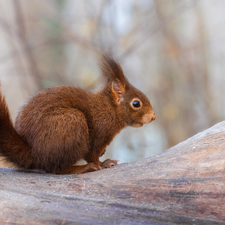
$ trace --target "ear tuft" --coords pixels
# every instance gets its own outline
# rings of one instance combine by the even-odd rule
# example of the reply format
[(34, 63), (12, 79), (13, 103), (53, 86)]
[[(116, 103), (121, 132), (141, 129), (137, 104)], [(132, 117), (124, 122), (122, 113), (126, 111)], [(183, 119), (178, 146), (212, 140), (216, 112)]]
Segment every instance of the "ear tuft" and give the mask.
[(121, 84), (125, 87), (126, 87), (127, 80), (126, 79), (124, 75), (123, 71), (121, 67), (117, 62), (107, 55), (103, 55), (102, 57), (101, 64), (101, 70), (103, 75), (107, 80), (110, 84), (112, 81), (119, 80)]

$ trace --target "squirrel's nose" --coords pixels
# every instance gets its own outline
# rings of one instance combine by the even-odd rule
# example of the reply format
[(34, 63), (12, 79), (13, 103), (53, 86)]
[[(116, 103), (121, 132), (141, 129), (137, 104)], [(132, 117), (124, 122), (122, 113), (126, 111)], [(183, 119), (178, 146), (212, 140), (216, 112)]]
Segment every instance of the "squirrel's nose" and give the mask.
[(156, 118), (155, 112), (151, 119), (151, 121), (154, 121)]
[(142, 122), (140, 123), (146, 124), (150, 123), (156, 119), (155, 113), (152, 111), (149, 113), (145, 114), (142, 118)]

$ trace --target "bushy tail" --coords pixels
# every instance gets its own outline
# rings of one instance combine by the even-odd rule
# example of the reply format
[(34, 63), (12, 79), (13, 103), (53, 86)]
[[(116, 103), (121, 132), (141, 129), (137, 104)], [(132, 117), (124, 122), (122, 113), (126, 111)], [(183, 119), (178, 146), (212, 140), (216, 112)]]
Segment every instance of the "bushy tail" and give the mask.
[(29, 147), (28, 146), (25, 142), (23, 142), (21, 138), (16, 131), (13, 126), (12, 119), (11, 121), (10, 115), (7, 104), (6, 105), (5, 99), (0, 90), (0, 155), (4, 157), (6, 161), (12, 163), (16, 166), (20, 168), (28, 169), (31, 167), (32, 161)]

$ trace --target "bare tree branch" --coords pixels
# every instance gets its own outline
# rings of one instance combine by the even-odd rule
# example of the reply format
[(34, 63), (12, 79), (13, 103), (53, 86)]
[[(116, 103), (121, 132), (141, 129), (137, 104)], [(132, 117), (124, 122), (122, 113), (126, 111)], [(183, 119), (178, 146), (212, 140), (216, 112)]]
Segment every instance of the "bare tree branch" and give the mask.
[(149, 40), (150, 36), (152, 36), (159, 31), (165, 26), (173, 20), (177, 18), (177, 16), (187, 10), (191, 9), (193, 6), (193, 4), (190, 4), (190, 1), (186, 1), (185, 4), (183, 4), (179, 7), (172, 13), (164, 18), (163, 19), (163, 20), (156, 24), (155, 23), (153, 27), (148, 27), (142, 32), (140, 32), (140, 34), (134, 42), (119, 56), (120, 61), (121, 61), (128, 55), (135, 50), (140, 47), (148, 40)]
[(34, 79), (40, 88), (41, 85), (41, 75), (38, 69), (38, 67), (33, 53), (29, 43), (29, 39), (28, 39), (25, 25), (23, 15), (22, 16), (21, 2), (17, 0), (13, 0), (14, 9), (15, 11), (16, 21), (15, 21), (18, 26), (19, 30), (18, 33), (18, 38), (21, 44), (21, 45), (26, 52), (25, 56), (29, 66), (30, 75), (33, 76)]

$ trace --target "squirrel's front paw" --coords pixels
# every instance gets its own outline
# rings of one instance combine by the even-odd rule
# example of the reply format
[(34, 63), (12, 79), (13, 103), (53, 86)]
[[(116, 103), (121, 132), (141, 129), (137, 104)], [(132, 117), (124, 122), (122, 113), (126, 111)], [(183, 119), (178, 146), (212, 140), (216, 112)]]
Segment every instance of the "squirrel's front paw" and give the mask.
[(103, 162), (102, 161), (101, 167), (104, 168), (110, 168), (117, 165), (119, 160), (115, 160), (107, 159)]

